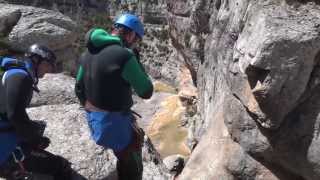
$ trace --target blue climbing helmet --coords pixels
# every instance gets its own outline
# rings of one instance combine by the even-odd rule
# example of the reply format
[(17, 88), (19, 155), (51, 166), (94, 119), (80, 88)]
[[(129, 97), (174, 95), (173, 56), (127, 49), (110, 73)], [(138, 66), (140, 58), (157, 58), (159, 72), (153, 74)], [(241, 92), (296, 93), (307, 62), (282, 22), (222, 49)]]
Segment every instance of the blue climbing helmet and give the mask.
[(130, 29), (136, 33), (137, 34), (138, 34), (141, 39), (144, 35), (144, 28), (142, 23), (138, 17), (132, 14), (127, 13), (119, 16), (115, 22), (114, 25), (122, 25)]

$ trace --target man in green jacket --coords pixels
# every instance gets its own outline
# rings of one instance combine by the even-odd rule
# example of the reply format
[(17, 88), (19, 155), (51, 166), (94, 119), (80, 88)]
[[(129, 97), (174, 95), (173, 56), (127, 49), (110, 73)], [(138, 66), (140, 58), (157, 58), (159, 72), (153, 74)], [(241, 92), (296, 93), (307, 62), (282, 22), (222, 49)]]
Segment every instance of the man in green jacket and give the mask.
[(132, 47), (141, 40), (144, 34), (143, 25), (137, 16), (130, 14), (123, 14), (116, 20), (111, 35), (102, 29), (93, 29), (88, 32), (86, 37), (87, 45), (87, 51), (80, 57), (80, 65), (77, 76), (75, 91), (81, 103), (85, 107), (88, 122), (92, 136), (96, 143), (106, 148), (111, 148), (118, 159), (117, 167), (119, 180), (141, 180), (143, 168), (141, 154), (143, 139), (143, 131), (136, 124), (135, 119), (130, 109), (133, 104), (132, 95), (132, 87), (137, 95), (142, 98), (147, 99), (151, 97), (153, 92), (153, 84), (140, 63), (136, 53), (133, 52)]

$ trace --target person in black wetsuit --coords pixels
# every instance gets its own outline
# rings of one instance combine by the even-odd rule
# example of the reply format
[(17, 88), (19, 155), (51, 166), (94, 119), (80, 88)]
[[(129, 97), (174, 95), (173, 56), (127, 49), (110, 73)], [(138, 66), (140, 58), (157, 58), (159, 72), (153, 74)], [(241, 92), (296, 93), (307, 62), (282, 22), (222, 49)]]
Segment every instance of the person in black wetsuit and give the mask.
[(44, 46), (34, 44), (29, 48), (24, 60), (20, 60), (10, 57), (0, 57), (0, 118), (0, 177), (4, 177), (8, 179), (23, 179), (30, 178), (30, 172), (51, 175), (56, 180), (69, 180), (71, 177), (71, 172), (70, 163), (62, 157), (54, 155), (44, 150), (49, 146), (50, 142), (49, 138), (43, 136), (44, 125), (35, 121), (31, 121), (26, 113), (26, 109), (32, 98), (33, 91), (39, 91), (37, 87), (38, 79), (44, 76), (45, 73), (52, 72), (54, 67), (56, 57), (51, 50)]
[(118, 176), (120, 180), (141, 180), (143, 169), (141, 152), (144, 134), (143, 130), (137, 126), (135, 119), (130, 109), (133, 104), (132, 95), (132, 87), (137, 95), (145, 99), (149, 99), (153, 93), (153, 85), (149, 77), (145, 71), (139, 60), (138, 53), (133, 51), (134, 45), (140, 41), (144, 34), (143, 25), (137, 16), (130, 14), (123, 14), (115, 21), (114, 28), (111, 34), (102, 29), (93, 29), (87, 33), (86, 39), (87, 41), (87, 50), (80, 59), (80, 66), (78, 71), (75, 92), (81, 103), (85, 108), (87, 115), (87, 119), (94, 141), (105, 148), (109, 148), (113, 150), (118, 160), (117, 164)]

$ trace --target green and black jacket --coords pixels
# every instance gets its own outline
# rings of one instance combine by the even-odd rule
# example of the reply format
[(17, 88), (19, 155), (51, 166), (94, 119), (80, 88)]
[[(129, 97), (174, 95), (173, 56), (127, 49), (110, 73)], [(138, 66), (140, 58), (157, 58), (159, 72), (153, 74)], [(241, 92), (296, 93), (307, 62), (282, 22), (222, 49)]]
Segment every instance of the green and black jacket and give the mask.
[(102, 29), (93, 29), (87, 33), (87, 51), (83, 53), (80, 59), (80, 65), (77, 76), (75, 90), (77, 96), (82, 104), (87, 100), (88, 100), (95, 106), (101, 109), (112, 111), (124, 111), (130, 109), (133, 103), (132, 96), (132, 87), (140, 97), (147, 99), (151, 97), (153, 92), (153, 86), (151, 81), (144, 69), (133, 52), (129, 49), (124, 47), (121, 39), (117, 36), (112, 36)]

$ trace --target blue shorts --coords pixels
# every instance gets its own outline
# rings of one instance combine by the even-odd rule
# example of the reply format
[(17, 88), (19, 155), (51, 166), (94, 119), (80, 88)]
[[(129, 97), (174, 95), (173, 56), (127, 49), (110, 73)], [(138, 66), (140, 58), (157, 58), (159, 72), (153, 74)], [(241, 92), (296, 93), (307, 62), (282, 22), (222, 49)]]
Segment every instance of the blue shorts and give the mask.
[(126, 148), (130, 143), (132, 139), (133, 135), (133, 127), (132, 129), (133, 118), (130, 113), (116, 112), (102, 112), (86, 111), (88, 124), (90, 129), (93, 140), (99, 145), (105, 148), (109, 148), (116, 152), (118, 152)]

